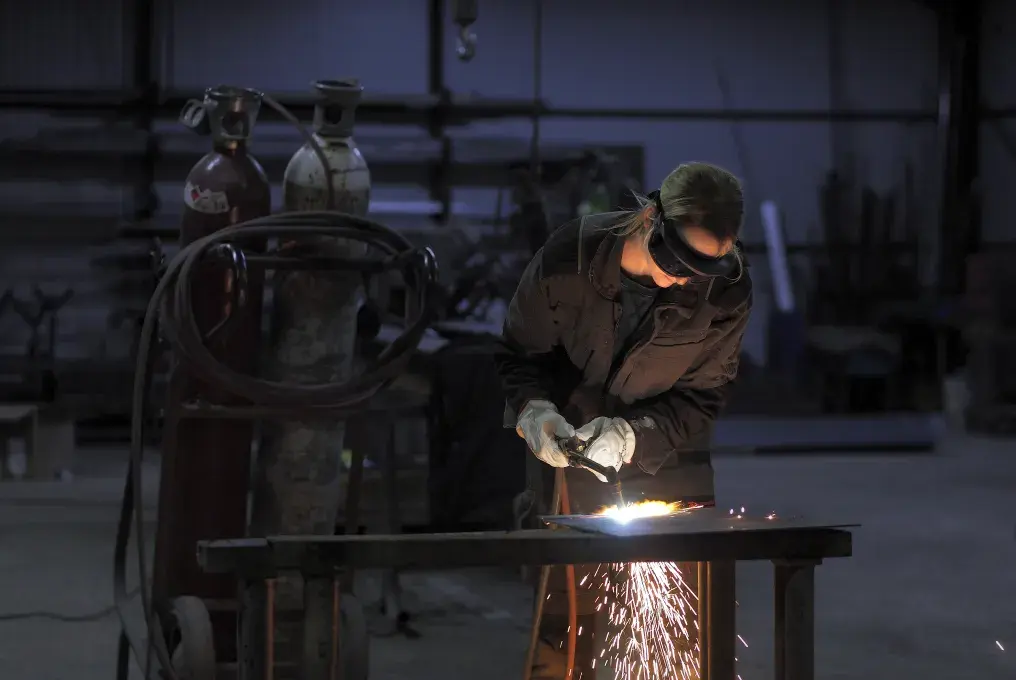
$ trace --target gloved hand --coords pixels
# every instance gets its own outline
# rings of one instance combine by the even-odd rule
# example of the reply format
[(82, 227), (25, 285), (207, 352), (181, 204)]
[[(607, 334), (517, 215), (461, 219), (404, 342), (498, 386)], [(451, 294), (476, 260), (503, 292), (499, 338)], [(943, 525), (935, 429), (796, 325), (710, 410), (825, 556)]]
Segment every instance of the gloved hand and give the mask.
[(558, 439), (567, 439), (573, 437), (577, 432), (558, 412), (554, 404), (543, 400), (531, 400), (524, 407), (517, 422), (517, 431), (526, 441), (529, 447), (536, 457), (550, 466), (559, 468), (568, 467), (568, 460), (558, 443)]
[[(629, 423), (622, 418), (599, 417), (594, 419), (576, 431), (576, 437), (588, 442), (583, 454), (595, 463), (618, 470), (625, 464), (630, 463), (635, 451), (635, 434)], [(606, 478), (594, 472), (600, 481), (607, 482)]]

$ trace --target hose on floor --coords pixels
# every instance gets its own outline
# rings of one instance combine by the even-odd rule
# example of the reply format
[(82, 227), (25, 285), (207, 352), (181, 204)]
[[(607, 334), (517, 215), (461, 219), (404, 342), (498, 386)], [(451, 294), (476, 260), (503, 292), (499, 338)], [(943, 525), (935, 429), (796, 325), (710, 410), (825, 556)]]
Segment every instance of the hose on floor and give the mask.
[[(179, 370), (198, 376), (211, 387), (246, 404), (251, 408), (310, 410), (351, 408), (369, 399), (404, 372), (417, 345), (433, 319), (437, 271), (435, 258), (429, 249), (416, 249), (404, 236), (372, 220), (337, 212), (322, 211), (271, 215), (231, 226), (185, 245), (167, 266), (148, 304), (139, 340), (133, 391), (130, 452), (114, 552), (114, 597), (122, 628), (117, 671), (118, 680), (127, 680), (130, 654), (144, 671), (146, 680), (152, 677), (152, 652), (165, 679), (178, 680), (149, 591), (147, 557), (143, 534), (142, 465), (146, 411), (153, 368), (157, 355), (155, 347), (159, 333), (168, 341)], [(246, 260), (240, 245), (245, 242), (263, 242), (272, 239), (294, 240), (325, 237), (361, 242), (385, 257), (373, 263), (374, 270), (400, 269), (407, 286), (404, 332), (383, 350), (368, 371), (344, 382), (314, 385), (277, 382), (239, 373), (222, 364), (206, 346), (211, 337), (228, 331), (229, 316), (208, 333), (199, 330), (192, 304), (194, 274), (211, 258), (220, 257), (226, 247), (233, 254), (234, 302), (244, 304), (242, 284), (246, 282)], [(138, 567), (141, 599), (148, 639), (143, 642), (128, 622), (127, 553), (133, 533)], [(286, 108), (265, 94), (262, 100), (298, 129), (325, 168), (329, 168), (328, 157), (310, 132)], [(365, 262), (338, 262), (336, 268), (357, 268)], [(328, 205), (335, 206), (334, 186), (328, 183)], [(291, 256), (314, 261), (314, 254), (296, 251)]]
[[(541, 566), (534, 604), (534, 612), (526, 661), (522, 680), (531, 680), (540, 644), (540, 630), (542, 622), (543, 611), (547, 597), (551, 565)], [(578, 628), (577, 623), (577, 585), (574, 565), (565, 565), (568, 612), (568, 621), (565, 680), (572, 680), (576, 661)], [(551, 514), (571, 514), (571, 509), (564, 468), (556, 468), (554, 475), (554, 482), (550, 510)]]
[[(117, 609), (115, 605), (111, 605), (104, 608), (81, 614), (69, 614), (46, 610), (39, 610), (0, 614), (0, 623), (30, 620), (48, 620), (63, 623), (87, 623), (101, 620), (115, 613)], [(127, 596), (132, 597), (138, 592), (136, 588)]]

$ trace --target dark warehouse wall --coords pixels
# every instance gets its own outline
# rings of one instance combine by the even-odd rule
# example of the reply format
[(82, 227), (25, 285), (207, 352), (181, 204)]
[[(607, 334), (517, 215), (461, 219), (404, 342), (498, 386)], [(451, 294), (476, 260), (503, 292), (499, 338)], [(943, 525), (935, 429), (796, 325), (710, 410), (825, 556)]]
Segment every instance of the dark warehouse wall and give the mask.
[[(981, 123), (981, 167), (983, 228), (985, 241), (1016, 241), (1016, 228), (1013, 224), (1012, 186), (1016, 176), (1016, 118), (1009, 119), (992, 117)], [(986, 8), (983, 26), (983, 43), (981, 59), (982, 103), (986, 108), (1016, 110), (1016, 7), (1016, 3), (1005, 0), (993, 0)]]
[[(543, 92), (550, 105), (563, 107), (674, 108), (720, 109), (726, 107), (821, 110), (833, 107), (866, 110), (933, 110), (936, 94), (935, 23), (932, 13), (912, 0), (801, 3), (791, 0), (693, 2), (592, 0), (545, 0)], [(298, 87), (323, 73), (356, 74), (373, 90), (396, 93), (426, 92), (425, 3), (420, 0), (362, 0), (340, 3), (316, 0), (297, 10), (275, 4), (244, 21), (238, 37), (227, 46), (217, 34), (216, 26), (233, 12), (229, 3), (177, 8), (176, 27), (192, 44), (176, 53), (173, 73), (177, 86), (200, 86), (221, 79), (256, 83), (266, 89)], [(727, 122), (548, 120), (542, 125), (545, 139), (632, 142), (646, 144), (648, 181), (657, 183), (679, 160), (700, 159), (722, 163), (745, 175), (755, 198), (773, 198), (785, 206), (792, 240), (805, 238), (817, 219), (816, 190), (831, 162), (833, 127), (826, 123), (740, 123), (736, 132)], [(454, 59), (452, 39), (447, 40), (447, 79), (452, 91), (518, 98), (532, 94), (532, 2), (502, 0), (480, 3), (479, 47), (476, 59), (466, 65)], [(899, 182), (907, 158), (928, 170), (929, 190), (937, 178), (929, 163), (934, 157), (934, 124), (866, 123), (836, 128), (842, 144), (854, 152), (868, 180), (880, 189)], [(475, 125), (468, 134), (527, 134), (527, 123)], [(493, 195), (461, 195), (467, 203), (493, 203)], [(725, 101), (718, 87), (716, 69), (728, 80), (729, 99)], [(744, 137), (744, 160), (739, 159), (732, 136)], [(830, 26), (836, 26), (838, 41), (830, 41)], [(226, 55), (208, 65), (209, 54)], [(256, 50), (243, 47), (242, 42), (258, 44)], [(747, 238), (762, 238), (755, 228)], [(839, 75), (830, 77), (830, 63)]]
[[(935, 21), (932, 13), (913, 0), (801, 3), (793, 0), (686, 2), (661, 0), (545, 1), (543, 90), (550, 105), (568, 107), (725, 108), (901, 110), (934, 110), (936, 95)], [(300, 3), (196, 1), (172, 2), (173, 48), (162, 80), (169, 87), (198, 88), (222, 81), (250, 84), (262, 89), (292, 91), (319, 77), (357, 75), (373, 93), (424, 93), (426, 89), (426, 3), (421, 0), (306, 0)], [(637, 142), (647, 145), (647, 180), (657, 182), (678, 160), (696, 158), (720, 162), (745, 175), (754, 198), (774, 198), (785, 208), (792, 241), (815, 231), (817, 189), (838, 145), (854, 155), (864, 177), (878, 189), (898, 183), (905, 160), (920, 164), (927, 191), (935, 187), (933, 124), (866, 123), (833, 126), (823, 122), (756, 123), (580, 120), (545, 121), (545, 138)], [(3, 82), (9, 87), (118, 87), (123, 81), (118, 41), (121, 0), (98, 0), (88, 3), (68, 3), (56, 18), (33, 3), (4, 3), (3, 26), (19, 35), (4, 36)], [(532, 47), (531, 2), (481, 1), (479, 52), (474, 62), (463, 64), (454, 59), (452, 38), (447, 39), (448, 85), (455, 92), (476, 92), (487, 96), (528, 97), (532, 92)], [(526, 123), (473, 126), (468, 134), (527, 133)], [(716, 69), (728, 80), (729, 97), (720, 95)], [(742, 159), (734, 142), (735, 134), (745, 139)], [(25, 36), (47, 37), (25, 46)], [(492, 198), (472, 196), (470, 202)]]
[[(647, 182), (654, 185), (675, 163), (693, 158), (721, 163), (744, 176), (752, 203), (745, 240), (752, 244), (763, 241), (756, 208), (759, 200), (774, 199), (784, 208), (789, 243), (820, 241), (818, 190), (829, 169), (853, 167), (859, 179), (879, 191), (899, 189), (907, 165), (913, 166), (924, 251), (934, 250), (940, 177), (934, 116), (938, 97), (935, 17), (917, 0), (714, 0), (708, 3), (680, 0), (544, 0), (542, 91), (552, 107), (823, 110), (926, 113), (925, 122), (766, 122), (552, 119), (541, 124), (545, 141), (628, 142), (645, 145)], [(224, 81), (272, 91), (301, 92), (313, 78), (357, 76), (372, 94), (425, 94), (427, 87), (427, 3), (422, 0), (305, 0), (289, 3), (260, 0), (162, 1), (161, 18), (172, 26), (161, 48), (167, 60), (160, 78), (164, 88), (197, 89)], [(0, 5), (0, 82), (6, 88), (117, 88), (125, 82), (128, 47), (122, 42), (125, 0), (44, 0)], [(533, 95), (532, 3), (527, 0), (480, 0), (478, 57), (466, 65), (455, 60), (451, 26), (445, 41), (448, 85), (454, 92), (518, 98)], [(1016, 106), (1016, 73), (1007, 36), (1016, 35), (1016, 2), (988, 2), (985, 56), (985, 97), (992, 106)], [(999, 139), (1005, 124), (991, 121), (983, 143), (985, 239), (1010, 238), (1006, 203), (1015, 162)], [(119, 188), (87, 183), (52, 185), (8, 181), (0, 186), (0, 203), (34, 206), (53, 202), (115, 204), (122, 200)], [(89, 355), (108, 333), (109, 320), (99, 313), (107, 289), (100, 285), (91, 296), (85, 290), (61, 319), (68, 354)], [(53, 270), (83, 281), (95, 274), (78, 250), (61, 254), (51, 245), (0, 264), (0, 288), (31, 275), (51, 278)], [(53, 123), (43, 115), (3, 113), (0, 137), (30, 134)], [(457, 133), (466, 136), (527, 136), (527, 121), (475, 124)], [(479, 215), (493, 211), (494, 191), (458, 190), (454, 199)], [(381, 186), (374, 194), (380, 200), (426, 198), (425, 189)], [(38, 237), (42, 226), (4, 223), (4, 241), (10, 249), (26, 230)], [(363, 126), (358, 135), (420, 135), (420, 131)], [(179, 200), (180, 185), (166, 184), (159, 193), (170, 206)]]

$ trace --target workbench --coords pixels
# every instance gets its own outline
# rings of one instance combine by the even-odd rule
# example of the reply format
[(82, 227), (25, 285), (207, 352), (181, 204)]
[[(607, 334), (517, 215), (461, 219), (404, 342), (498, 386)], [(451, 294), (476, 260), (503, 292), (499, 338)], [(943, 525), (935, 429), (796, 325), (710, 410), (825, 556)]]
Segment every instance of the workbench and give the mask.
[(735, 680), (735, 562), (764, 559), (774, 563), (775, 667), (777, 680), (814, 680), (814, 568), (827, 558), (851, 556), (852, 548), (851, 524), (816, 523), (798, 518), (744, 518), (716, 510), (704, 510), (663, 518), (646, 518), (623, 523), (604, 517), (566, 516), (544, 518), (561, 529), (388, 536), (378, 535), (251, 538), (202, 542), (198, 548), (198, 561), (207, 572), (235, 574), (248, 588), (271, 590), (272, 580), (282, 572), (301, 572), (305, 578), (335, 578), (342, 569), (448, 569), (468, 567), (640, 562), (655, 561), (699, 563), (699, 603), (702, 680)]

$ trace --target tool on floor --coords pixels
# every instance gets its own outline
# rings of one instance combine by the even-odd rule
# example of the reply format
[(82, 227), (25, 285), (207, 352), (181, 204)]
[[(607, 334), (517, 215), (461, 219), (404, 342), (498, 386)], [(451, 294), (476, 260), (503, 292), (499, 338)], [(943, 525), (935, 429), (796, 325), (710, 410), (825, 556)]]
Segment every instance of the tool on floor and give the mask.
[(617, 469), (599, 464), (584, 455), (585, 450), (590, 443), (576, 437), (572, 437), (559, 442), (563, 451), (568, 458), (570, 466), (583, 468), (598, 474), (605, 478), (608, 484), (612, 484), (615, 488), (619, 507), (625, 506), (622, 484)]

